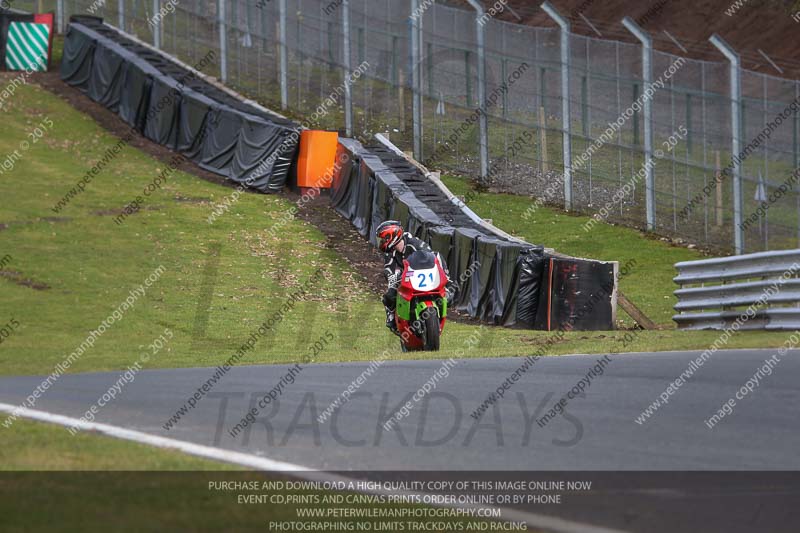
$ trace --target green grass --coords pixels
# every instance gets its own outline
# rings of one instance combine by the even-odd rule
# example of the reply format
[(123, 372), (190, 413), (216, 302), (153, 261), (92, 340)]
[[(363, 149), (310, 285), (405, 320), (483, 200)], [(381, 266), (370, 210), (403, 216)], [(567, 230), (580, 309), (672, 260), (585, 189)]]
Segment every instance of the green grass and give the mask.
[(69, 434), (66, 427), (18, 419), (11, 428), (2, 428), (2, 445), (0, 449), (0, 471), (106, 471), (110, 470), (127, 471), (192, 471), (243, 470), (232, 465), (193, 457), (177, 451), (154, 448), (150, 446), (85, 432), (79, 432), (73, 436)]
[[(322, 232), (299, 220), (292, 220), (274, 237), (268, 230), (292, 205), (282, 197), (247, 194), (211, 227), (206, 221), (214, 204), (231, 193), (231, 189), (177, 171), (148, 201), (143, 210), (118, 227), (110, 214), (128, 204), (163, 168), (163, 163), (128, 146), (57, 216), (50, 209), (117, 140), (57, 97), (33, 85), (22, 87), (8, 104), (0, 137), (0, 154), (11, 153), (34, 127), (48, 117), (54, 125), (0, 181), (0, 222), (9, 226), (1, 232), (0, 257), (10, 254), (14, 278), (0, 277), (1, 325), (14, 318), (21, 326), (0, 345), (0, 375), (45, 374), (74, 351), (159, 265), (166, 269), (158, 281), (110, 328), (68, 369), (72, 372), (124, 369), (138, 359), (167, 327), (175, 335), (149, 364), (151, 368), (214, 366), (229, 358), (242, 343), (321, 267), (325, 275), (314, 284), (309, 301), (302, 302), (238, 364), (284, 363), (304, 359), (315, 342), (330, 332), (334, 339), (313, 361), (371, 360), (388, 348), (393, 357), (448, 357), (463, 349), (476, 327), (448, 322), (440, 354), (400, 354), (397, 340), (384, 328), (382, 306), (360, 275), (330, 248)], [(640, 260), (640, 268), (623, 282), (623, 290), (655, 320), (668, 325), (672, 301), (671, 264), (696, 255), (646, 240), (633, 231), (601, 226), (588, 237), (578, 228), (582, 220), (544, 209), (528, 227), (518, 219), (528, 200), (518, 197), (481, 195), (471, 204), (484, 216), (534, 242), (540, 242), (570, 254), (624, 262), (629, 256)], [(717, 338), (714, 332), (691, 333), (674, 331), (642, 332), (631, 342), (623, 342), (626, 332), (572, 332), (546, 351), (553, 354), (703, 348)], [(465, 357), (531, 354), (552, 336), (546, 332), (489, 328), (476, 349), (466, 350)], [(755, 333), (735, 337), (732, 347), (774, 347), (782, 342), (782, 335)], [(42, 291), (15, 282), (16, 278), (50, 286)], [(220, 249), (218, 261), (211, 258), (210, 250)], [(456, 192), (465, 192), (450, 179)]]

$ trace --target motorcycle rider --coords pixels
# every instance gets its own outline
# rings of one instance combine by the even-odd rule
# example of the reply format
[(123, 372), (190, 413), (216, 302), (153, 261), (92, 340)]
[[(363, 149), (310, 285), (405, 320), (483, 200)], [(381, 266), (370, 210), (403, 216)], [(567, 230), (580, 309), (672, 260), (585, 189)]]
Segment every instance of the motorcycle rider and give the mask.
[(428, 251), (436, 254), (443, 269), (449, 280), (446, 287), (447, 296), (449, 300), (453, 292), (453, 283), (451, 279), (445, 262), (438, 253), (433, 251), (427, 243), (405, 232), (400, 222), (389, 220), (380, 224), (376, 230), (376, 236), (380, 250), (384, 253), (384, 274), (387, 278), (388, 288), (382, 299), (386, 312), (386, 325), (393, 333), (398, 334), (395, 312), (397, 292), (404, 267), (404, 260), (418, 250)]

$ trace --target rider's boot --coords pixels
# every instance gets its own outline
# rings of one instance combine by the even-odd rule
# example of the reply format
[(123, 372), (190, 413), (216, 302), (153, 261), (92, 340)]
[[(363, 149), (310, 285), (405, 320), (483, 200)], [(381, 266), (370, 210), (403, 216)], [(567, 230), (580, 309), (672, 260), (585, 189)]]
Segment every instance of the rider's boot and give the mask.
[(396, 316), (394, 310), (386, 307), (386, 327), (390, 329), (395, 335), (399, 334), (396, 321)]

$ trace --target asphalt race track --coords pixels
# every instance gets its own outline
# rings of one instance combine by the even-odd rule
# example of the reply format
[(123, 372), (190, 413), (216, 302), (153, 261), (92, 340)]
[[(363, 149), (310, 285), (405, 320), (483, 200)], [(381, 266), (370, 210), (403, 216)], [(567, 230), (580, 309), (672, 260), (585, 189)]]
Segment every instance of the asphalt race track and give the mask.
[[(569, 401), (565, 413), (541, 427), (536, 421), (595, 366), (599, 356), (543, 357), (507, 391), (502, 399), (477, 421), (470, 415), (524, 360), (520, 358), (460, 360), (424, 399), (413, 404), (408, 416), (386, 431), (382, 424), (443, 366), (443, 361), (389, 361), (373, 372), (336, 414), (320, 424), (316, 419), (370, 364), (366, 363), (307, 365), (284, 388), (279, 398), (259, 411), (255, 422), (231, 438), (230, 431), (285, 376), (292, 365), (237, 367), (220, 379), (170, 431), (162, 426), (216, 371), (208, 368), (141, 371), (110, 404), (100, 410), (96, 421), (175, 439), (237, 451), (320, 470), (521, 471), (759, 471), (800, 469), (800, 436), (798, 425), (800, 362), (793, 351), (783, 355), (771, 375), (765, 377), (711, 430), (704, 423), (747, 382), (775, 351), (743, 350), (718, 352), (643, 425), (634, 420), (683, 372), (698, 353), (682, 352), (616, 355), (581, 397)], [(34, 409), (78, 418), (119, 380), (119, 373), (65, 375), (39, 399)], [(41, 377), (0, 377), (0, 403), (20, 404), (41, 381)], [(622, 527), (616, 518), (609, 517), (607, 526)]]
[[(774, 351), (745, 350), (718, 352), (642, 426), (634, 421), (698, 355), (690, 352), (614, 355), (602, 375), (594, 379), (584, 398), (571, 399), (565, 412), (541, 429), (534, 418), (540, 417), (595, 366), (598, 355), (541, 358), (478, 422), (470, 415), (524, 360), (515, 358), (460, 360), (426, 399), (415, 403), (408, 416), (387, 432), (381, 424), (442, 367), (442, 361), (389, 361), (375, 371), (331, 420), (320, 423), (315, 419), (370, 365), (366, 363), (307, 365), (277, 399), (260, 412), (256, 423), (233, 438), (228, 433), (286, 374), (291, 365), (232, 368), (169, 432), (162, 426), (215, 372), (208, 368), (141, 371), (110, 404), (99, 410), (97, 421), (182, 440), (261, 455), (315, 469), (340, 470), (768, 470), (800, 469), (800, 433), (797, 428), (800, 399), (800, 361), (790, 351), (762, 384), (735, 406), (734, 412), (710, 429), (703, 423), (743, 386)], [(119, 380), (119, 373), (66, 374), (38, 400), (35, 409), (78, 418)], [(41, 381), (42, 377), (0, 377), (0, 402), (19, 405)]]

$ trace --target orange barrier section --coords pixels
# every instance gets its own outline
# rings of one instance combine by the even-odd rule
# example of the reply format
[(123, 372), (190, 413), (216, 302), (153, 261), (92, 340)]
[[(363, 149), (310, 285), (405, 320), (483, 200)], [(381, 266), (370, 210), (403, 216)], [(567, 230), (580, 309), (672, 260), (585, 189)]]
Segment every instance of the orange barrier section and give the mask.
[(338, 143), (338, 133), (315, 130), (305, 130), (301, 132), (299, 155), (297, 167), (297, 185), (301, 188), (330, 188), (335, 167), (335, 162)]

